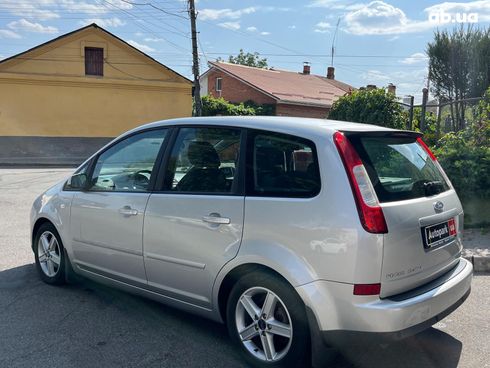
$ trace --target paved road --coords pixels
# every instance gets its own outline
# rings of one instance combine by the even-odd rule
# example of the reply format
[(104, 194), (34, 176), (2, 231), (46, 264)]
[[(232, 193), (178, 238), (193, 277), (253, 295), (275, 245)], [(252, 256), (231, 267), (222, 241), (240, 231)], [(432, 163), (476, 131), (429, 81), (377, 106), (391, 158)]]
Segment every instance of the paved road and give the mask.
[[(0, 169), (0, 367), (245, 367), (236, 351), (229, 341), (224, 326), (161, 305), (147, 300), (104, 287), (91, 282), (62, 287), (47, 286), (38, 280), (33, 264), (33, 258), (29, 247), (28, 216), (30, 205), (37, 194), (67, 175), (70, 171), (57, 169), (27, 170)], [(360, 349), (343, 348), (334, 365), (341, 368), (362, 367), (434, 367), (441, 368), (464, 367), (490, 367), (490, 312), (490, 276), (475, 276), (473, 284), (473, 292), (463, 306), (432, 329), (398, 343), (387, 345), (375, 345)]]

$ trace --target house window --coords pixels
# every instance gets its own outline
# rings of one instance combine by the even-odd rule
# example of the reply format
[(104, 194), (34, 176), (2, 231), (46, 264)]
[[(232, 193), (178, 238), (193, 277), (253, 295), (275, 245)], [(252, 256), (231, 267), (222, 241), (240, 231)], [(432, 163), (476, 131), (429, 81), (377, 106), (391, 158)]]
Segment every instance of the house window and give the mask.
[(103, 76), (103, 65), (104, 61), (103, 58), (104, 52), (103, 48), (89, 47), (85, 47), (85, 74), (88, 75)]
[(218, 78), (220, 77), (216, 78), (216, 81), (215, 88), (217, 92), (221, 92), (222, 90), (222, 78)]

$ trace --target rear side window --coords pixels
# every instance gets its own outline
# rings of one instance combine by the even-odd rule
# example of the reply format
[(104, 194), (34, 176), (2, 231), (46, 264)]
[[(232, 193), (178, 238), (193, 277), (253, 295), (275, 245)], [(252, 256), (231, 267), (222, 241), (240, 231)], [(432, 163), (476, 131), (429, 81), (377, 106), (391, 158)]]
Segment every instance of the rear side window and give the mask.
[(449, 187), (441, 172), (423, 148), (414, 138), (390, 137), (361, 137), (349, 138), (355, 146), (367, 171), (380, 202), (388, 202), (411, 199), (434, 195), (448, 190)]
[(240, 147), (241, 130), (233, 128), (207, 127), (196, 128), (180, 128), (179, 133), (170, 158), (166, 178), (165, 189), (173, 192), (206, 194), (207, 193), (232, 193), (237, 171)]
[(294, 136), (269, 132), (254, 131), (249, 139), (248, 156), (247, 191), (249, 195), (281, 197), (312, 197), (319, 193), (321, 186), (317, 156), (314, 144), (310, 141)]

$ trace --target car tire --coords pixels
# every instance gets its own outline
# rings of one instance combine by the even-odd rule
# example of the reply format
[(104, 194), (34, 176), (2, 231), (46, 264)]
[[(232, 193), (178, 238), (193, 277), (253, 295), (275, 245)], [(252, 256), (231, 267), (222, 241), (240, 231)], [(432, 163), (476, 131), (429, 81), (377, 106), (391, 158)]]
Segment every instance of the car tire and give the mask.
[(261, 272), (254, 272), (241, 277), (231, 290), (228, 300), (226, 313), (228, 330), (232, 339), (239, 347), (245, 359), (253, 366), (262, 368), (266, 367), (275, 368), (306, 367), (310, 366), (310, 339), (308, 323), (304, 304), (294, 289), (282, 278), (271, 273)]
[(66, 283), (66, 271), (65, 258), (66, 256), (60, 236), (55, 227), (50, 223), (44, 223), (39, 228), (34, 238), (33, 248), (35, 257), (36, 268), (41, 279), (43, 281), (48, 284), (55, 285), (61, 285)]

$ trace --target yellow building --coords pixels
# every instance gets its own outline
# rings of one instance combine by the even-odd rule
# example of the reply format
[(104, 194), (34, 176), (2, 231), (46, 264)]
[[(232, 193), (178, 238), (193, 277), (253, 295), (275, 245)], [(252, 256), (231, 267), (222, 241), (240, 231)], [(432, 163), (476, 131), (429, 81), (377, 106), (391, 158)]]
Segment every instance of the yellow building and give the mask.
[(57, 164), (78, 163), (110, 139), (136, 126), (152, 121), (192, 115), (192, 82), (95, 24), (85, 27), (57, 38), (0, 62), (0, 164)]

